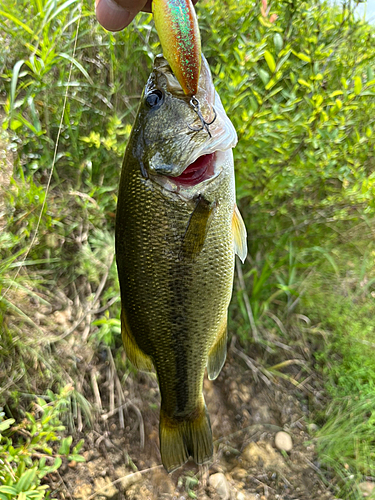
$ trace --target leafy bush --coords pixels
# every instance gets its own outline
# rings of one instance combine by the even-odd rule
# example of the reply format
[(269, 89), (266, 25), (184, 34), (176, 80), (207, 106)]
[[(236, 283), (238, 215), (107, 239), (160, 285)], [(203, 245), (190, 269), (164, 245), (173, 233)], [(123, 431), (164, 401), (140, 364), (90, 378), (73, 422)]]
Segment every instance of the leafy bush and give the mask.
[(49, 391), (48, 396), (51, 402), (47, 403), (43, 398), (37, 398), (32, 412), (26, 414), (24, 419), (17, 424), (13, 418), (4, 419), (4, 412), (0, 412), (0, 500), (9, 500), (17, 498), (19, 500), (39, 500), (50, 497), (49, 484), (42, 484), (44, 477), (58, 469), (62, 464), (63, 458), (78, 462), (85, 460), (79, 453), (83, 443), (82, 439), (77, 445), (72, 447), (72, 435), (61, 439), (61, 435), (65, 428), (60, 422), (60, 415), (66, 407), (68, 394), (72, 391), (70, 387), (65, 387), (57, 396)]

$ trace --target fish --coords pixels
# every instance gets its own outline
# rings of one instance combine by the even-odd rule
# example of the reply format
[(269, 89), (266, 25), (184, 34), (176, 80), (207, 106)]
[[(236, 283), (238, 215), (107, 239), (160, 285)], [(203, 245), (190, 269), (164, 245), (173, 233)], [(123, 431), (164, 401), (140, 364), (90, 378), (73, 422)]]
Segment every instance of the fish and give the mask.
[(197, 93), (203, 115), (210, 117), (215, 110), (216, 119), (210, 127), (210, 135), (195, 125), (198, 118), (181, 86), (166, 59), (160, 54), (155, 59), (153, 68), (143, 92), (134, 125), (126, 148), (119, 185), (115, 235), (116, 256), (121, 296), (121, 325), (123, 342), (128, 359), (138, 370), (151, 371), (155, 369), (161, 396), (159, 431), (161, 460), (166, 470), (171, 472), (183, 465), (190, 457), (198, 464), (209, 463), (213, 455), (212, 432), (203, 394), (203, 383), (206, 367), (209, 380), (218, 377), (226, 358), (227, 346), (227, 314), (232, 292), (236, 253), (244, 261), (247, 253), (246, 228), (236, 204), (233, 155), (232, 150), (237, 141), (236, 131), (224, 110), (219, 96), (214, 88), (208, 63), (203, 55)]
[(167, 60), (172, 70), (183, 89), (185, 94), (191, 96), (195, 95), (197, 91), (201, 65), (201, 41), (198, 23), (194, 7), (191, 0), (152, 0), (152, 9), (155, 25), (161, 44), (164, 56)]

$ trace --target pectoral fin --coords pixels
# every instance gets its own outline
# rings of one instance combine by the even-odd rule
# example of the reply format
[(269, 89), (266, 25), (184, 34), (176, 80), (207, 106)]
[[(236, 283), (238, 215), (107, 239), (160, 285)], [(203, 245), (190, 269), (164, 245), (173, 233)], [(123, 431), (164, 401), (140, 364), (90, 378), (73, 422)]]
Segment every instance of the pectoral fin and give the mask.
[(121, 328), (122, 338), (127, 357), (133, 365), (135, 367), (140, 370), (145, 371), (152, 371), (153, 365), (151, 358), (144, 353), (139, 347), (136, 342), (133, 336), (129, 327), (127, 319), (124, 311), (122, 308), (121, 315)]
[(213, 203), (206, 200), (200, 195), (197, 199), (195, 208), (190, 218), (183, 240), (179, 256), (180, 260), (188, 258), (193, 259), (199, 254), (203, 247), (210, 224), (216, 207), (216, 203)]
[(218, 335), (215, 343), (209, 352), (208, 356), (207, 369), (208, 376), (209, 380), (213, 380), (217, 378), (225, 362), (227, 351), (227, 317), (225, 319)]
[(247, 255), (247, 235), (246, 228), (241, 215), (238, 209), (237, 205), (235, 205), (233, 214), (232, 223), (232, 228), (234, 240), (234, 250), (241, 260), (243, 264)]

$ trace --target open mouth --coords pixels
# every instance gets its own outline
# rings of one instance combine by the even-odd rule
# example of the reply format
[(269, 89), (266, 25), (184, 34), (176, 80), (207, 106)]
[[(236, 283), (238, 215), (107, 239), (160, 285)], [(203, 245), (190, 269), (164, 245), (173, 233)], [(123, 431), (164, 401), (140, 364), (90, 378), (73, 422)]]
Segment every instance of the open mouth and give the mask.
[(200, 157), (191, 164), (185, 169), (183, 173), (176, 177), (169, 177), (175, 183), (184, 186), (194, 186), (214, 176), (215, 172), (215, 153), (210, 153)]

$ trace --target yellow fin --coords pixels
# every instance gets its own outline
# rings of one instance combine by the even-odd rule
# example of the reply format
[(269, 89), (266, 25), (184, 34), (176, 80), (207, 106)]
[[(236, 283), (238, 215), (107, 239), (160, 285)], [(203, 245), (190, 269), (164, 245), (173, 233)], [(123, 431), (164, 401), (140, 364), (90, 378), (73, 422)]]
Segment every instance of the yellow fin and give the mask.
[(207, 370), (209, 380), (215, 380), (218, 376), (224, 364), (226, 359), (227, 349), (227, 317), (225, 320), (223, 327), (220, 331), (215, 343), (210, 350), (208, 355)]
[(205, 200), (200, 194), (197, 199), (196, 204), (189, 221), (183, 240), (180, 253), (180, 260), (187, 258), (194, 259), (199, 254), (203, 247), (216, 205)]
[(241, 215), (238, 209), (237, 205), (235, 205), (233, 214), (232, 223), (232, 228), (234, 239), (234, 250), (241, 260), (243, 264), (247, 255), (247, 235), (246, 228)]
[(163, 410), (163, 402), (160, 414), (160, 449), (162, 461), (165, 468), (168, 472), (172, 472), (184, 464), (188, 459), (191, 456), (197, 464), (203, 464), (208, 462), (212, 459), (213, 451), (213, 447), (211, 427), (209, 418), (204, 401), (203, 396), (200, 403), (192, 415), (186, 419), (177, 419), (168, 417)]
[(123, 344), (128, 358), (135, 368), (144, 371), (152, 371), (153, 365), (150, 357), (144, 353), (138, 346), (130, 330), (124, 310), (122, 308), (121, 315), (121, 329)]

